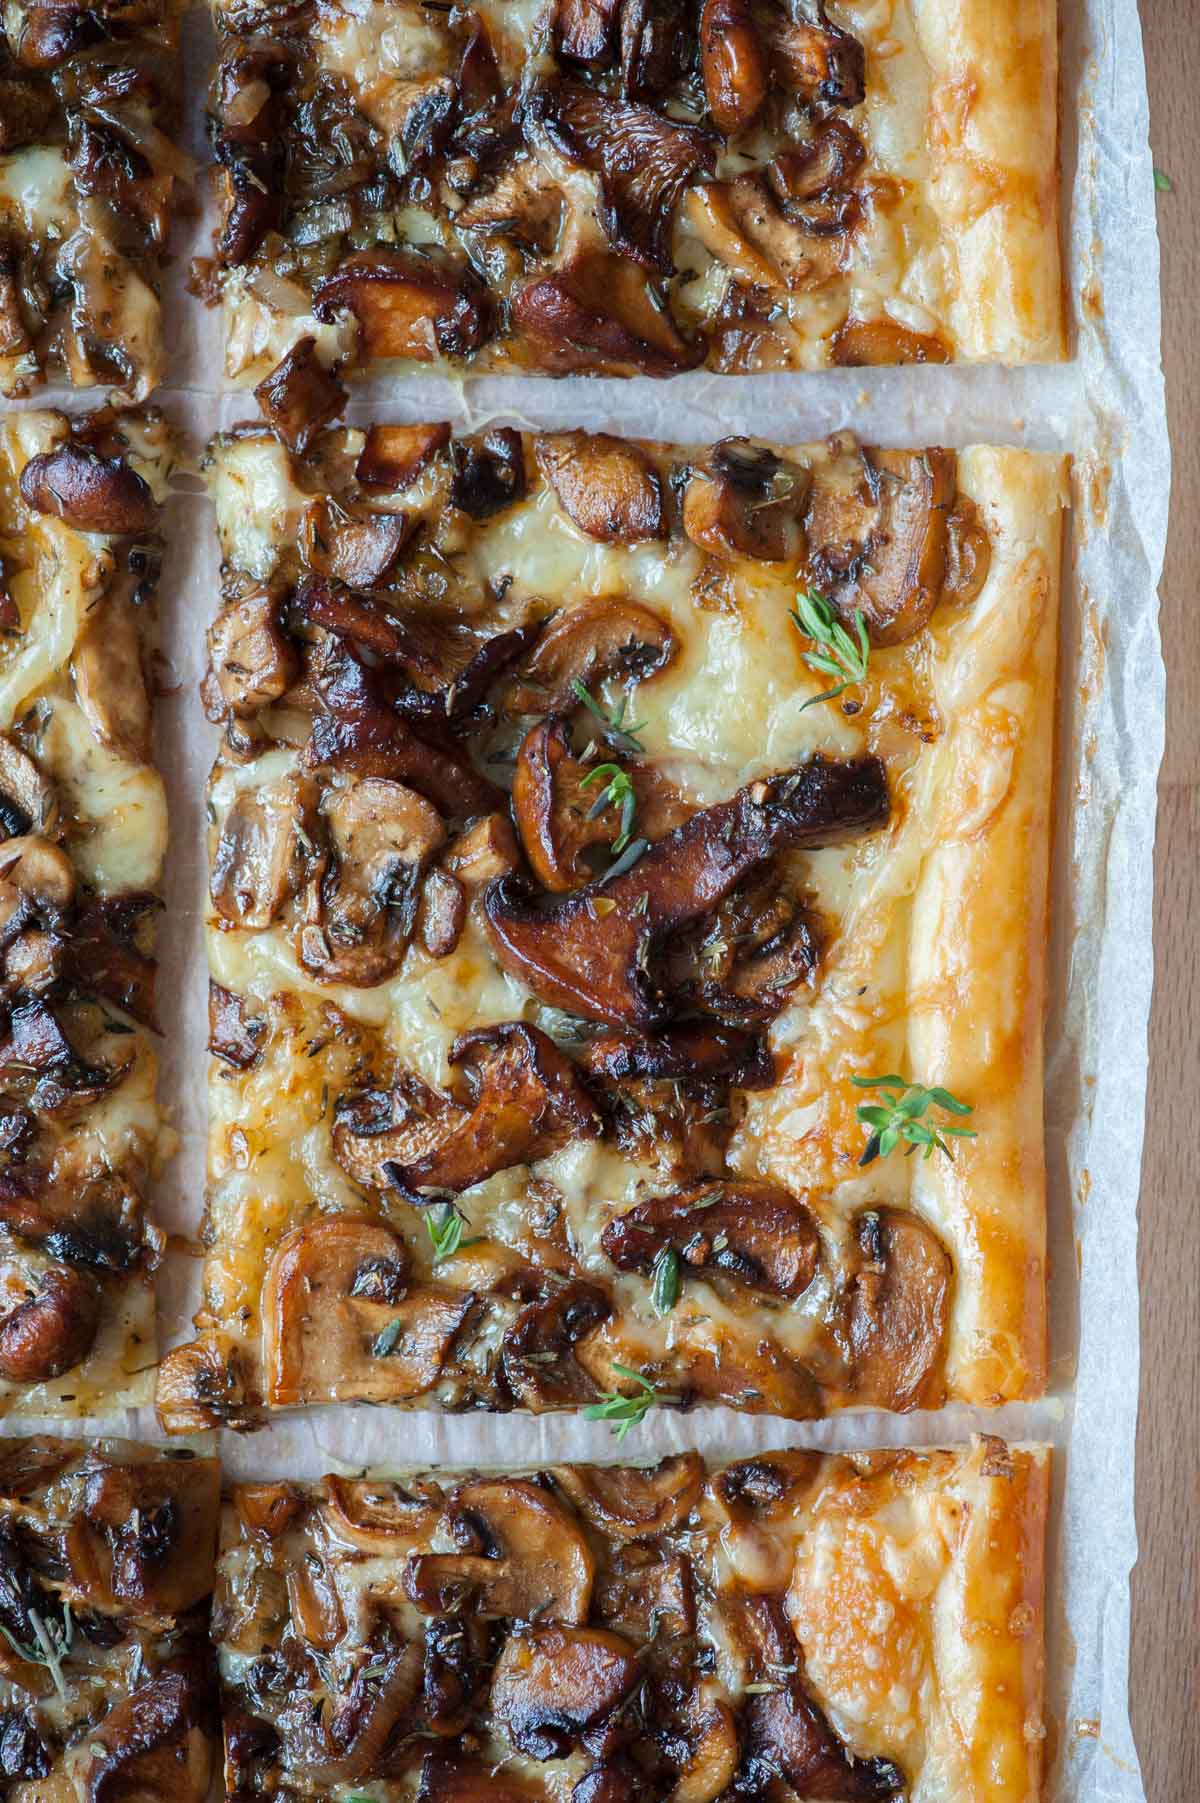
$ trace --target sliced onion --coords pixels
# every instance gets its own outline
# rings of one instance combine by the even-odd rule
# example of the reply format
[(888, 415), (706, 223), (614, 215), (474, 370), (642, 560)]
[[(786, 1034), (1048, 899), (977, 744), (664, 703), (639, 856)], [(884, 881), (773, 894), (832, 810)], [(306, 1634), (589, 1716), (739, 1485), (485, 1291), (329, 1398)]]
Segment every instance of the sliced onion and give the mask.
[(269, 85), (259, 77), (239, 88), (223, 109), (224, 123), (238, 127), (246, 126), (256, 118), (269, 98), (271, 91)]

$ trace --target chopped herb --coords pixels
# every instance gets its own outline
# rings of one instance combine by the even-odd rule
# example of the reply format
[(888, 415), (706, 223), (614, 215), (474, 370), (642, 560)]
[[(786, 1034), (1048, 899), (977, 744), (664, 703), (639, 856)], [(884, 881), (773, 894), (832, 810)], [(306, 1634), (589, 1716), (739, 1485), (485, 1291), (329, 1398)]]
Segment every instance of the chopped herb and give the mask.
[(616, 1391), (605, 1393), (599, 1402), (590, 1405), (584, 1410), (585, 1418), (608, 1421), (613, 1424), (613, 1431), (619, 1443), (634, 1428), (640, 1425), (651, 1408), (660, 1403), (675, 1399), (657, 1391), (654, 1385), (640, 1372), (614, 1361), (613, 1370), (640, 1387), (632, 1396)]
[(454, 1204), (447, 1202), (427, 1207), (424, 1217), (425, 1224), (434, 1252), (434, 1264), (439, 1263), (455, 1255), (458, 1251), (481, 1243), (479, 1236), (463, 1239), (466, 1218)]
[(941, 1087), (925, 1088), (908, 1083), (902, 1076), (892, 1074), (878, 1077), (852, 1077), (854, 1087), (880, 1090), (884, 1097), (884, 1105), (861, 1103), (856, 1110), (857, 1119), (871, 1130), (859, 1164), (864, 1167), (879, 1157), (886, 1157), (903, 1140), (909, 1147), (909, 1154), (922, 1147), (926, 1161), (936, 1148), (952, 1159), (952, 1152), (944, 1136), (975, 1138), (978, 1133), (968, 1128), (947, 1123), (927, 1124), (923, 1118), (931, 1107), (952, 1115), (963, 1116), (973, 1112), (972, 1106), (961, 1101)]
[(804, 661), (810, 668), (838, 679), (834, 687), (804, 701), (801, 711), (822, 701), (835, 699), (849, 687), (864, 681), (867, 675), (869, 648), (864, 615), (856, 608), (853, 618), (857, 642), (840, 622), (829, 601), (810, 585), (798, 597), (797, 606), (789, 616), (799, 631), (824, 649), (804, 653)]
[(645, 728), (646, 722), (627, 723), (625, 717), (629, 695), (623, 694), (620, 703), (612, 713), (607, 713), (594, 699), (580, 680), (574, 679), (571, 686), (576, 699), (590, 711), (600, 724), (605, 741), (613, 748), (625, 752), (644, 752), (645, 748), (636, 735)]
[(73, 1623), (70, 1605), (64, 1604), (62, 1626), (54, 1622), (47, 1624), (36, 1610), (29, 1609), (28, 1616), (36, 1641), (36, 1646), (24, 1646), (0, 1623), (0, 1633), (18, 1655), (27, 1662), (44, 1667), (49, 1672), (58, 1696), (65, 1700), (67, 1692), (63, 1677), (62, 1664), (70, 1650), (73, 1639)]
[(1153, 171), (1153, 177), (1156, 190), (1169, 193), (1173, 191), (1173, 181), (1167, 173), (1156, 166)]
[(632, 869), (649, 848), (649, 841), (644, 838), (639, 838), (632, 841), (604, 874), (600, 881), (602, 885), (623, 875)]
[(594, 819), (609, 805), (620, 807), (620, 832), (610, 846), (615, 855), (621, 853), (630, 842), (636, 814), (636, 797), (631, 776), (616, 763), (608, 762), (595, 766), (581, 782), (581, 789), (598, 780), (606, 780), (606, 785), (594, 802), (587, 816), (589, 820)]
[(404, 1330), (404, 1321), (402, 1317), (397, 1317), (376, 1336), (371, 1346), (371, 1356), (379, 1358), (390, 1356), (395, 1350)]
[(669, 1314), (677, 1302), (680, 1292), (680, 1264), (678, 1252), (673, 1246), (667, 1246), (658, 1254), (652, 1269), (652, 1300), (655, 1311), (660, 1317)]

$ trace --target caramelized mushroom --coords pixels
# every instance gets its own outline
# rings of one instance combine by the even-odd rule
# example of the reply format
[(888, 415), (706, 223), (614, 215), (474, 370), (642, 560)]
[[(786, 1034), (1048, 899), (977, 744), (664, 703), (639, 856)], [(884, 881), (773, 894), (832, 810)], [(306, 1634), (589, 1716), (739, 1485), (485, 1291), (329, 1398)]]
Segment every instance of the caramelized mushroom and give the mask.
[(640, 1677), (636, 1649), (619, 1635), (602, 1629), (566, 1628), (553, 1624), (533, 1627), (509, 1637), (496, 1665), (491, 1685), (491, 1708), (494, 1719), (503, 1726), (517, 1750), (538, 1760), (563, 1758), (585, 1733), (602, 1723), (631, 1691)]
[(748, 129), (756, 121), (766, 101), (771, 79), (765, 48), (749, 0), (704, 0), (699, 25), (701, 68), (706, 101), (715, 126), (727, 137)]
[(607, 434), (573, 431), (538, 435), (534, 446), (539, 469), (574, 524), (587, 536), (604, 543), (634, 544), (666, 535), (661, 481), (645, 452), (636, 444)]
[(800, 521), (811, 483), (810, 470), (779, 458), (774, 452), (745, 438), (731, 438), (714, 445), (706, 464), (694, 468), (684, 498), (683, 525), (688, 537), (702, 549), (724, 558), (746, 556), (765, 561), (787, 561), (798, 556), (804, 544)]
[(645, 272), (632, 261), (612, 252), (585, 250), (556, 272), (532, 280), (515, 292), (511, 301), (511, 323), (534, 367), (556, 374), (585, 373), (619, 376), (645, 375), (664, 377), (696, 366), (704, 357), (703, 345), (683, 340), (663, 300), (653, 298)]
[(860, 1260), (847, 1297), (854, 1399), (865, 1405), (898, 1410), (936, 1406), (945, 1394), (941, 1366), (949, 1317), (952, 1263), (931, 1229), (914, 1214), (887, 1208), (860, 1214), (854, 1228)]
[(541, 1030), (519, 1021), (471, 1031), (454, 1041), (449, 1061), (462, 1072), (457, 1098), (448, 1101), (412, 1084), (392, 1089), (382, 1100), (373, 1092), (351, 1094), (339, 1104), (333, 1135), (335, 1156), (354, 1181), (378, 1189), (395, 1188), (416, 1201), (427, 1193), (460, 1193), (498, 1171), (545, 1157), (572, 1138), (593, 1137), (600, 1131), (600, 1120), (571, 1062)]
[(173, 1461), (129, 1462), (93, 1453), (82, 1488), (82, 1508), (67, 1536), (74, 1581), (97, 1609), (111, 1610), (123, 1604), (143, 1615), (178, 1615), (207, 1600), (206, 1573), (219, 1506), (220, 1474), (215, 1461), (206, 1461), (190, 1470)]
[(762, 1181), (732, 1180), (701, 1185), (639, 1203), (610, 1222), (600, 1238), (604, 1252), (620, 1269), (648, 1271), (666, 1247), (675, 1247), (685, 1272), (720, 1273), (742, 1283), (793, 1300), (803, 1294), (816, 1274), (821, 1243), (809, 1209), (779, 1186)]
[(84, 1803), (121, 1803), (128, 1799), (173, 1797), (183, 1803), (200, 1803), (207, 1793), (210, 1761), (206, 1702), (198, 1680), (183, 1672), (167, 1671), (120, 1701), (99, 1724), (89, 1728), (79, 1782)]
[(712, 1803), (726, 1791), (736, 1775), (740, 1753), (736, 1721), (730, 1706), (719, 1699), (704, 1703), (697, 1692), (693, 1705), (694, 1723), (691, 1736), (691, 1749), (667, 1803)]
[(557, 0), (554, 24), (554, 30), (558, 54), (570, 60), (600, 66), (609, 63), (615, 54), (616, 28), (622, 0)]
[(0, 733), (0, 843), (34, 832), (41, 834), (49, 832), (55, 825), (59, 811), (57, 796), (53, 785), (30, 756), (10, 737)]
[(612, 1315), (612, 1302), (606, 1291), (594, 1284), (573, 1280), (526, 1305), (503, 1336), (502, 1359), (505, 1378), (519, 1405), (535, 1411), (578, 1404), (595, 1399), (596, 1387), (577, 1362), (573, 1348)]
[(280, 363), (253, 391), (263, 417), (292, 453), (303, 456), (323, 428), (335, 418), (346, 399), (347, 390), (322, 364), (317, 354), (315, 338), (309, 335), (299, 338)]
[(142, 668), (142, 651), (137, 614), (130, 603), (115, 595), (92, 613), (76, 642), (70, 666), (76, 697), (98, 743), (131, 762), (146, 762), (150, 755), (151, 723), (150, 703)]
[(523, 442), (520, 433), (511, 428), (495, 427), (480, 435), (455, 438), (451, 446), (453, 470), (449, 501), (477, 521), (487, 520), (526, 497), (526, 477)]
[(823, 232), (840, 233), (857, 221), (859, 208), (852, 196), (853, 182), (866, 159), (865, 147), (856, 132), (842, 120), (831, 118), (820, 121), (809, 141), (778, 154), (767, 167), (766, 177), (784, 215), (817, 236)]
[[(851, 1754), (796, 1677), (765, 1691), (749, 1696), (743, 1708), (744, 1748), (741, 1778), (750, 1794), (768, 1790), (781, 1776), (796, 1795), (806, 1798), (831, 1798), (840, 1803), (871, 1803), (907, 1792), (904, 1776), (891, 1762), (879, 1758), (862, 1760)], [(791, 1658), (797, 1657), (793, 1640)]]
[(446, 870), (435, 868), (426, 876), (422, 890), (417, 921), (417, 933), (423, 948), (433, 958), (444, 958), (454, 951), (460, 939), (466, 920), (466, 897), (462, 884)]
[(582, 1626), (587, 1617), (595, 1570), (593, 1556), (581, 1529), (547, 1491), (530, 1481), (512, 1477), (469, 1482), (455, 1492), (446, 1509), (452, 1538), (474, 1550), (455, 1554), (418, 1554), (408, 1562), (404, 1582), (407, 1595), (421, 1612), (441, 1615), (467, 1606), (472, 1615)]
[(505, 1772), (497, 1772), (494, 1764), (476, 1762), (460, 1755), (453, 1757), (439, 1753), (427, 1753), (422, 1762), (416, 1803), (544, 1803), (544, 1786), (534, 1787)]
[(20, 494), (35, 511), (56, 516), (79, 531), (113, 535), (131, 535), (152, 532), (156, 522), (156, 508), (150, 487), (121, 456), (105, 457), (86, 445), (70, 440), (54, 450), (33, 456), (21, 471)]
[(168, 1432), (199, 1432), (222, 1425), (247, 1425), (247, 1387), (243, 1353), (230, 1335), (212, 1330), (195, 1340), (169, 1351), (160, 1362), (156, 1391), (156, 1407), (161, 1422)]
[(621, 1468), (592, 1465), (563, 1465), (552, 1468), (556, 1481), (584, 1517), (599, 1533), (623, 1542), (645, 1540), (679, 1530), (699, 1500), (704, 1483), (704, 1465), (698, 1453), (691, 1452), (665, 1457), (655, 1466)]
[(587, 1042), (580, 1055), (580, 1066), (591, 1075), (614, 1083), (638, 1078), (709, 1082), (720, 1080), (744, 1089), (771, 1088), (775, 1082), (775, 1060), (761, 1032), (707, 1023), (678, 1023), (655, 1036), (612, 1030), (602, 1032)]
[(28, 1299), (0, 1314), (0, 1380), (29, 1387), (57, 1378), (81, 1363), (93, 1347), (100, 1320), (101, 1304), (99, 1288), (90, 1276), (67, 1265), (53, 1264), (42, 1270)]
[(596, 597), (583, 600), (562, 612), (539, 640), (536, 649), (523, 667), (505, 705), (512, 714), (539, 716), (572, 712), (578, 704), (573, 684), (577, 682), (590, 689), (606, 678), (629, 682), (650, 680), (670, 664), (679, 646), (667, 623), (649, 609), (626, 597)]
[(801, 9), (808, 17), (776, 20), (772, 36), (772, 68), (779, 82), (807, 106), (816, 103), (847, 108), (858, 107), (865, 98), (865, 55), (863, 45), (849, 33), (834, 24), (827, 16), (825, 0), (804, 0)]
[(538, 882), (549, 891), (564, 893), (581, 886), (593, 873), (581, 856), (589, 847), (614, 841), (620, 829), (617, 811), (610, 805), (593, 812), (604, 790), (585, 787), (589, 770), (571, 754), (570, 726), (563, 716), (553, 716), (533, 726), (521, 742), (514, 771), (512, 805), (525, 856)]
[(475, 822), (451, 842), (443, 858), (445, 869), (473, 895), (498, 877), (516, 871), (520, 857), (510, 821), (502, 814), (490, 813)]
[(263, 1355), (269, 1400), (274, 1407), (343, 1400), (393, 1401), (421, 1395), (437, 1381), (447, 1356), (475, 1301), (471, 1294), (445, 1294), (433, 1289), (403, 1292), (409, 1259), (403, 1240), (382, 1222), (358, 1216), (337, 1215), (305, 1224), (286, 1236), (271, 1259), (263, 1285)]
[(873, 643), (884, 645), (902, 642), (924, 627), (940, 597), (947, 567), (948, 517), (955, 498), (957, 460), (954, 452), (935, 448), (920, 452), (871, 450), (850, 465), (849, 480), (838, 465), (813, 488), (806, 518), (810, 565), (817, 585), (846, 619), (861, 609)]
[(836, 365), (844, 367), (919, 364), (945, 364), (951, 360), (950, 350), (939, 337), (914, 331), (886, 317), (869, 320), (849, 317), (831, 340), (832, 359)]
[(424, 1496), (411, 1494), (396, 1484), (376, 1480), (347, 1480), (331, 1475), (324, 1480), (328, 1499), (325, 1510), (326, 1522), (334, 1538), (376, 1558), (406, 1557), (415, 1544), (435, 1528), (439, 1511), (436, 1504)]
[(212, 864), (209, 892), (218, 915), (227, 925), (264, 930), (277, 917), (299, 880), (302, 849), (309, 838), (304, 828), (308, 813), (305, 793), (294, 779), (285, 779), (237, 794), (222, 820)]
[(373, 425), (369, 428), (355, 468), (355, 478), (363, 487), (391, 492), (402, 492), (416, 482), (438, 454), (450, 443), (451, 429), (447, 422), (407, 425)]
[(644, 1027), (658, 1023), (666, 1007), (649, 964), (661, 939), (711, 911), (748, 873), (778, 851), (836, 843), (880, 825), (888, 815), (886, 775), (876, 759), (836, 763), (817, 756), (796, 771), (743, 789), (730, 801), (705, 809), (653, 846), (624, 875), (586, 887), (539, 910), (528, 887), (514, 878), (500, 878), (484, 895), (485, 921), (499, 963), (549, 1005), (613, 1025)]
[(415, 252), (376, 249), (352, 253), (331, 275), (318, 282), (313, 292), (313, 312), (320, 321), (331, 322), (341, 310), (349, 310), (359, 323), (364, 355), (370, 360), (400, 358), (432, 362), (441, 357), (464, 358), (479, 350), (490, 328), (486, 293), (468, 279)]
[(250, 718), (264, 707), (279, 701), (295, 681), (300, 667), (295, 648), (280, 626), (276, 599), (263, 588), (223, 607), (208, 631), (208, 648), (211, 667), (226, 708), (237, 718)]
[(383, 581), (394, 568), (418, 521), (403, 513), (367, 512), (355, 515), (326, 496), (310, 503), (301, 520), (300, 547), (303, 562), (319, 578), (367, 591)]

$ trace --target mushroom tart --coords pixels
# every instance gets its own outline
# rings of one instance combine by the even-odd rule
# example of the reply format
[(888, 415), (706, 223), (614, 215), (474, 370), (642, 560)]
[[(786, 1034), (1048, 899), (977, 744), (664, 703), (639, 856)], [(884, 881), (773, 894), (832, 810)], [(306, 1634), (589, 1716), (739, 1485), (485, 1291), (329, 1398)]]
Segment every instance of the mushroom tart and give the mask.
[(197, 1337), (163, 1362), (157, 1398), (165, 1427), (251, 1426), (265, 1411), (341, 1399), (449, 1409), (601, 1409), (644, 1396), (805, 1418), (848, 1404), (904, 1409), (1038, 1394), (1044, 1383), (1044, 1228), (1040, 1065), (1055, 631), (1063, 467), (1013, 450), (874, 449), (851, 437), (787, 448), (740, 439), (686, 449), (579, 432), (458, 434), (436, 424), (321, 430), (300, 450), (289, 427), (243, 427), (213, 441), (207, 465), (224, 559), (204, 699), (223, 736), (210, 788), (211, 1141), (206, 1273)]
[(86, 1415), (150, 1399), (155, 1352), (154, 1273), (163, 1239), (146, 1208), (146, 1192), (172, 1140), (156, 1102), (157, 1037), (153, 940), (166, 835), (165, 797), (152, 757), (152, 684), (156, 639), (155, 590), (162, 549), (158, 513), (174, 458), (171, 435), (159, 415), (103, 412), (69, 421), (59, 413), (13, 412), (0, 429), (0, 1414)]
[(141, 402), (164, 379), (165, 361), (159, 290), (172, 221), (190, 184), (192, 164), (172, 140), (178, 112), (180, 0), (85, 0), (69, 6), (41, 0), (8, 0), (0, 14), (0, 395), (24, 395), (45, 379), (113, 390), (114, 401)]
[(218, 226), (199, 280), (223, 311), (228, 375), (266, 386), (273, 406), (321, 410), (341, 371), (381, 363), (657, 378), (700, 367), (726, 372), (982, 360), (1048, 362), (1064, 356), (1057, 195), (1057, 23), (1053, 0), (999, 9), (980, 0), (828, 0), (484, 0), (453, 7), (401, 0), (364, 9), (326, 0), (296, 8), (262, 0), (212, 0), (220, 47), (210, 106)]
[(84, 1445), (60, 1438), (0, 1439), (0, 1795), (13, 1800), (50, 1798), (92, 1803), (132, 1797), (204, 1803), (218, 1731), (218, 1699), (207, 1629), (217, 1543), (221, 1475), (216, 1461), (181, 1451), (166, 1454), (112, 1439)]
[(1049, 1452), (982, 1438), (961, 1452), (773, 1453), (710, 1469), (692, 1452), (647, 1467), (565, 1466), (519, 1475), (468, 1472), (238, 1485), (226, 1506), (214, 1610), (225, 1722), (225, 1791), (227, 1798), (365, 1796), (393, 1803), (737, 1803), (737, 1799), (1018, 1803), (1040, 1794), (1042, 1750), (1043, 1543)]

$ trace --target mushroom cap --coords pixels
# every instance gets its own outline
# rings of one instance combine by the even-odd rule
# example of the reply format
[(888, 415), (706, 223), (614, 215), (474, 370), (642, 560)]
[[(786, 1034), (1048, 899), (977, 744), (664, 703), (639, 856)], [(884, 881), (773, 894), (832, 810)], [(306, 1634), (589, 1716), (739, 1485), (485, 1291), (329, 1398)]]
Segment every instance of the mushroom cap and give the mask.
[(24, 465), (19, 482), (21, 496), (35, 511), (58, 517), (67, 525), (81, 531), (109, 535), (131, 536), (152, 531), (157, 523), (157, 508), (149, 485), (122, 456), (107, 457), (88, 446), (71, 439), (53, 450), (35, 455)]
[(490, 333), (491, 313), (487, 292), (474, 281), (468, 270), (458, 272), (414, 252), (378, 248), (354, 252), (330, 275), (319, 281), (313, 291), (313, 314), (323, 322), (333, 321), (339, 311), (349, 310), (359, 323), (364, 356), (371, 360), (408, 359), (423, 361), (466, 357), (478, 350)]
[(637, 1651), (627, 1640), (609, 1630), (565, 1627), (553, 1622), (511, 1634), (492, 1673), (491, 1706), (493, 1718), (503, 1726), (517, 1750), (539, 1760), (562, 1758), (586, 1731), (595, 1727), (616, 1709), (640, 1679)]
[(611, 1221), (601, 1235), (602, 1250), (622, 1269), (648, 1270), (667, 1246), (675, 1248), (684, 1272), (725, 1277), (793, 1301), (804, 1293), (817, 1273), (820, 1251), (819, 1233), (809, 1209), (782, 1187), (768, 1182), (739, 1179), (698, 1184), (672, 1194), (644, 1200)]
[(647, 681), (665, 669), (677, 653), (678, 643), (669, 625), (651, 610), (626, 596), (590, 597), (561, 612), (539, 639), (531, 656), (525, 662), (506, 701), (506, 712), (540, 717), (572, 713), (579, 705), (574, 686), (577, 682), (590, 689), (607, 678), (629, 683)]
[(951, 1301), (953, 1270), (950, 1257), (930, 1227), (913, 1212), (887, 1208), (860, 1213), (853, 1227), (861, 1261), (852, 1281), (848, 1299), (848, 1324), (854, 1399), (866, 1405), (898, 1410), (936, 1406), (944, 1396), (945, 1385), (942, 1367)]
[(30, 1388), (58, 1377), (80, 1364), (92, 1349), (99, 1326), (101, 1309), (100, 1291), (92, 1276), (64, 1264), (49, 1264), (37, 1274), (32, 1294), (0, 1315), (0, 1380)]
[(770, 86), (770, 70), (765, 46), (749, 0), (704, 0), (699, 23), (701, 70), (707, 107), (715, 125), (727, 138), (746, 130), (756, 122), (765, 105)]
[(595, 1560), (581, 1528), (548, 1491), (526, 1479), (498, 1478), (468, 1482), (452, 1495), (445, 1510), (452, 1530), (459, 1521), (467, 1527), (467, 1539), (485, 1547), (488, 1553), (420, 1554), (409, 1560), (404, 1585), (410, 1599), (423, 1613), (444, 1614), (451, 1604), (465, 1603), (474, 1615), (581, 1626), (587, 1618), (595, 1572)]
[(598, 1532), (623, 1542), (647, 1539), (679, 1530), (699, 1501), (705, 1481), (704, 1463), (696, 1452), (665, 1456), (654, 1466), (621, 1468), (593, 1465), (566, 1465), (553, 1467), (553, 1476), (577, 1509)]
[(572, 431), (539, 434), (533, 444), (540, 472), (553, 489), (564, 511), (583, 534), (599, 542), (630, 545), (664, 537), (666, 529), (661, 481), (646, 452), (640, 446), (609, 434)]

